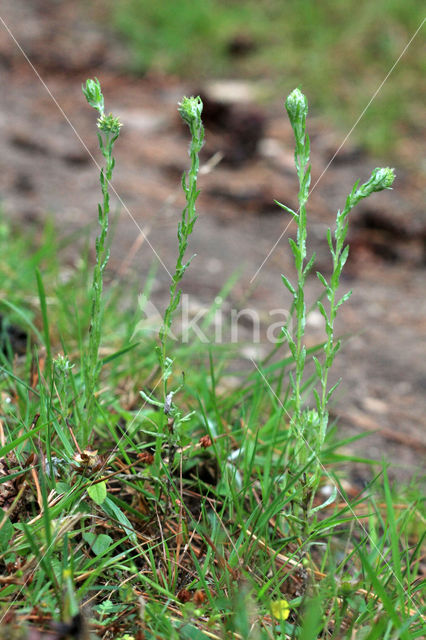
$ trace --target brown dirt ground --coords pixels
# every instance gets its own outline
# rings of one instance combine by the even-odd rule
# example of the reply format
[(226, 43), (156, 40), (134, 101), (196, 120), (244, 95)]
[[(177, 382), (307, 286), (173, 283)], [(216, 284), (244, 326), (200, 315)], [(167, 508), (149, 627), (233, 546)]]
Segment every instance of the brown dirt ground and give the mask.
[[(210, 171), (200, 175), (199, 218), (190, 248), (198, 254), (186, 276), (184, 287), (197, 307), (212, 301), (224, 282), (239, 268), (242, 274), (229, 298), (232, 306), (251, 306), (267, 316), (269, 310), (288, 306), (289, 300), (279, 274), (293, 275), (287, 237), (296, 233), (292, 224), (252, 284), (252, 277), (286, 227), (289, 219), (272, 203), (275, 198), (294, 207), (297, 190), (293, 165), (292, 134), (281, 103), (259, 107), (254, 96), (257, 88), (240, 83), (231, 88), (231, 99), (242, 87), (250, 96), (245, 100), (230, 99), (225, 85), (189, 86), (174, 78), (133, 78), (122, 71), (125, 54), (109, 35), (80, 15), (72, 3), (54, 3), (42, 1), (3, 0), (1, 16), (41, 76), (44, 86), (0, 22), (0, 191), (4, 212), (16, 224), (32, 224), (35, 231), (50, 213), (61, 233), (95, 224), (98, 196), (98, 172), (89, 153), (99, 160), (93, 114), (81, 95), (80, 86), (88, 76), (100, 78), (109, 111), (119, 114), (124, 125), (116, 150), (117, 167), (113, 185), (127, 208), (120, 213), (109, 269), (117, 273), (134, 248), (141, 227), (148, 236), (131, 260), (131, 268), (143, 282), (150, 264), (159, 259), (171, 271), (176, 253), (176, 225), (182, 203), (179, 181), (187, 162), (188, 136), (176, 113), (176, 103), (185, 94), (204, 91), (207, 144), (202, 155), (204, 164), (218, 151), (223, 159)], [(396, 164), (398, 178), (393, 191), (373, 196), (353, 213), (350, 234), (351, 251), (342, 288), (355, 290), (350, 301), (342, 309), (338, 331), (349, 336), (336, 363), (335, 377), (344, 377), (333, 410), (340, 417), (341, 432), (351, 436), (364, 430), (376, 432), (353, 447), (363, 455), (380, 459), (382, 454), (392, 462), (391, 475), (406, 478), (422, 467), (426, 445), (424, 433), (426, 370), (424, 350), (426, 334), (424, 283), (426, 224), (421, 191), (423, 175)], [(314, 189), (310, 207), (310, 250), (317, 252), (317, 267), (326, 275), (330, 269), (324, 235), (356, 177), (364, 181), (379, 163), (347, 143)], [(319, 178), (341, 141), (315, 114), (310, 120), (313, 184)], [(163, 265), (159, 263), (153, 297), (160, 308), (167, 296), (169, 277)], [(308, 342), (313, 345), (322, 335), (317, 311), (308, 322)], [(314, 275), (308, 282), (308, 300), (313, 301), (321, 289)], [(66, 120), (48, 92), (52, 95), (71, 122)]]

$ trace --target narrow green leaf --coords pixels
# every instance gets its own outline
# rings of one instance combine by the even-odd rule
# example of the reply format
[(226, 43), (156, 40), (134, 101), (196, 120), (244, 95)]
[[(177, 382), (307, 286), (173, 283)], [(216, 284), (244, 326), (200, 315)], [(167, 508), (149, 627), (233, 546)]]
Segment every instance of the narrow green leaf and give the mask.
[(329, 286), (327, 281), (323, 275), (319, 272), (317, 270), (316, 274), (318, 278), (325, 288), (326, 289), (328, 289)]
[(107, 496), (102, 505), (103, 510), (111, 517), (117, 520), (122, 526), (126, 535), (128, 535), (131, 541), (136, 544), (137, 542), (137, 538), (133, 526), (130, 522), (127, 517), (123, 512), (114, 502), (110, 496)]
[(0, 448), (0, 457), (4, 456), (10, 451), (17, 447), (20, 444), (30, 438), (37, 433), (44, 427), (46, 427), (46, 424), (41, 422), (32, 430), (27, 432), (10, 442), (6, 445)]
[(315, 365), (317, 375), (320, 380), (322, 377), (322, 367), (317, 357), (315, 356), (313, 356), (313, 360)]
[(276, 200), (274, 200), (275, 204), (276, 204), (287, 212), (291, 214), (297, 223), (299, 217), (297, 213), (290, 208)]
[(345, 294), (340, 299), (335, 306), (335, 310), (336, 310), (345, 302), (350, 298), (352, 294), (352, 289)]
[(331, 255), (334, 257), (335, 254), (334, 251), (332, 236), (331, 230), (329, 227), (327, 230), (327, 240)]
[(326, 324), (330, 323), (329, 322), (328, 316), (324, 307), (321, 301), (318, 301), (317, 304), (318, 308), (325, 320)]
[(311, 509), (310, 513), (312, 514), (322, 509), (323, 509), (334, 502), (337, 496), (337, 487), (335, 484), (330, 495), (324, 502), (317, 506)]
[(39, 342), (43, 344), (43, 337), (30, 319), (28, 315), (20, 308), (8, 300), (3, 298), (4, 299), (0, 299), (0, 303), (10, 309), (20, 317), (25, 324), (25, 325), (29, 327), (36, 337)]
[(316, 253), (314, 253), (308, 262), (305, 266), (303, 271), (303, 275), (306, 276), (307, 276), (312, 268), (313, 265), (316, 257)]
[(385, 495), (387, 511), (387, 523), (389, 528), (389, 532), (391, 547), (393, 571), (394, 569), (397, 579), (397, 586), (403, 601), (402, 575), (401, 568), (401, 554), (399, 548), (399, 538), (396, 524), (394, 507), (388, 478), (386, 468), (383, 468), (383, 474)]
[(287, 279), (285, 275), (281, 274), (281, 277), (284, 284), (291, 294), (295, 297), (296, 295), (296, 291), (295, 289), (288, 279)]
[(14, 532), (14, 528), (9, 518), (7, 516), (4, 521), (3, 520), (5, 515), (3, 509), (0, 508), (0, 523), (4, 523), (3, 524), (0, 529), (0, 550), (3, 551), (7, 549), (9, 542), (12, 537)]
[(47, 372), (49, 372), (51, 367), (51, 348), (49, 331), (49, 327), (47, 307), (45, 291), (40, 271), (37, 267), (35, 270), (37, 283), (38, 293), (40, 302), (40, 306), (42, 318), (44, 339), (44, 343), (46, 348), (46, 352), (47, 356), (46, 361)]
[[(378, 574), (374, 568), (370, 564), (367, 556), (362, 553), (360, 548), (358, 551), (364, 570), (365, 570), (373, 588), (377, 595), (380, 599), (385, 610), (397, 630), (401, 627), (401, 620), (397, 612), (391, 599), (382, 583), (379, 579)], [(399, 637), (409, 640), (409, 636), (406, 634), (401, 634)]]
[(113, 361), (114, 360), (120, 357), (126, 353), (130, 351), (136, 347), (140, 344), (139, 342), (135, 342), (124, 347), (123, 348), (118, 350), (106, 357), (101, 359), (101, 364), (102, 366)]
[(289, 243), (293, 252), (295, 260), (296, 268), (299, 269), (301, 260), (300, 250), (295, 242), (292, 238), (289, 238)]
[(327, 394), (326, 399), (326, 403), (328, 403), (332, 395), (337, 388), (340, 385), (341, 381), (341, 377), (330, 389)]

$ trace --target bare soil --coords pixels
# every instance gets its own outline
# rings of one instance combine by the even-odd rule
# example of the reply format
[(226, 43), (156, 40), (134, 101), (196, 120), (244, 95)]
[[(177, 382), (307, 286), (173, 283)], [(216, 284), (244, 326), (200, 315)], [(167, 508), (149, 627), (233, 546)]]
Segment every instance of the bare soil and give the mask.
[[(289, 299), (279, 274), (293, 275), (288, 237), (294, 237), (295, 227), (274, 203), (274, 198), (296, 208), (297, 186), (293, 164), (293, 140), (282, 102), (261, 107), (256, 98), (257, 87), (246, 83), (190, 85), (172, 77), (132, 77), (123, 71), (126, 55), (119, 43), (69, 3), (16, 0), (3, 0), (0, 27), (0, 191), (3, 210), (14, 224), (31, 226), (36, 234), (46, 216), (52, 215), (61, 234), (91, 226), (95, 232), (99, 193), (96, 161), (100, 161), (94, 129), (94, 112), (86, 105), (79, 87), (89, 76), (100, 78), (108, 109), (119, 115), (124, 125), (116, 149), (117, 166), (113, 183), (121, 202), (110, 265), (111, 274), (136, 273), (143, 286), (150, 264), (158, 262), (153, 301), (161, 308), (168, 295), (169, 276), (176, 254), (176, 226), (183, 201), (179, 181), (187, 163), (188, 132), (180, 122), (175, 108), (181, 96), (201, 92), (205, 102), (206, 144), (202, 159), (207, 170), (200, 174), (199, 217), (190, 250), (197, 254), (183, 284), (195, 308), (210, 303), (237, 268), (242, 273), (228, 300), (234, 308), (252, 307), (262, 313), (266, 327), (271, 309), (289, 308)], [(394, 191), (375, 195), (352, 213), (350, 235), (351, 250), (342, 287), (355, 293), (342, 310), (338, 331), (347, 336), (333, 376), (343, 378), (333, 409), (343, 434), (350, 435), (369, 430), (373, 434), (350, 447), (364, 456), (391, 460), (391, 475), (406, 478), (421, 469), (425, 451), (426, 369), (425, 263), (426, 221), (421, 190), (424, 176), (405, 160), (394, 164), (397, 174)], [(356, 178), (367, 179), (374, 167), (383, 164), (347, 143), (328, 168), (328, 164), (342, 139), (313, 112), (309, 125), (312, 151), (313, 185), (320, 178), (311, 198), (309, 250), (318, 252), (316, 268), (326, 275), (331, 267), (324, 235)], [(318, 311), (313, 313), (308, 324), (308, 344), (314, 344), (323, 337)], [(314, 274), (308, 282), (308, 302), (313, 303), (321, 288)], [(265, 343), (249, 352), (257, 357), (265, 352)], [(253, 277), (279, 238), (279, 242), (253, 281)], [(418, 149), (418, 139), (407, 143), (409, 149)], [(77, 248), (65, 259), (78, 260)], [(139, 239), (141, 228), (146, 236), (142, 243)]]

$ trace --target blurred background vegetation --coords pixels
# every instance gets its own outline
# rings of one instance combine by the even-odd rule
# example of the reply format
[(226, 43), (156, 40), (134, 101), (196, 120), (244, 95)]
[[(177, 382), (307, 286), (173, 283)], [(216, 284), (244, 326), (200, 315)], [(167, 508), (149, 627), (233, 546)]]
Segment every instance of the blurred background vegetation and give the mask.
[[(424, 18), (421, 3), (413, 0), (277, 0), (108, 0), (108, 20), (131, 49), (131, 70), (138, 73), (157, 72), (174, 74), (196, 81), (212, 78), (242, 78), (260, 81), (264, 84), (265, 99), (285, 95), (299, 84), (307, 94), (314, 110), (329, 117), (333, 124), (345, 131), (351, 127), (400, 55)], [(422, 123), (423, 74), (426, 60), (422, 54), (424, 33), (422, 28), (367, 111), (353, 138), (371, 152), (379, 154), (393, 150), (398, 140), (415, 135)]]

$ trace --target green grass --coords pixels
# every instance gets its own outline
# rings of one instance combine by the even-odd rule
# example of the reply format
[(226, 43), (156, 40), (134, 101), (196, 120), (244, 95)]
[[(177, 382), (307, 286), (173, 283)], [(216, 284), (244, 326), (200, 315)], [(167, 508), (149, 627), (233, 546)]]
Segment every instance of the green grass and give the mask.
[[(398, 488), (389, 483), (386, 465), (370, 462), (373, 480), (353, 499), (346, 495), (343, 481), (353, 458), (339, 454), (339, 443), (328, 424), (329, 387), (327, 374), (339, 346), (332, 327), (339, 304), (336, 295), (347, 252), (344, 246), (350, 208), (371, 192), (391, 187), (393, 171), (376, 169), (368, 183), (354, 186), (328, 238), (331, 255), (331, 274), (318, 276), (326, 296), (321, 307), (329, 339), (311, 350), (304, 349), (304, 282), (313, 263), (307, 256), (309, 168), (309, 141), (306, 131), (307, 99), (296, 89), (285, 105), (295, 134), (300, 210), (291, 212), (298, 225), (298, 238), (291, 244), (298, 275), (296, 284), (284, 279), (294, 298), (295, 333), (287, 327), (274, 359), (239, 373), (239, 388), (222, 392), (231, 354), (216, 344), (167, 342), (178, 300), (178, 283), (189, 265), (185, 255), (195, 217), (197, 156), (202, 139), (201, 101), (185, 98), (179, 108), (191, 131), (190, 168), (182, 183), (188, 200), (179, 225), (178, 263), (160, 338), (131, 339), (140, 320), (134, 292), (135, 310), (122, 311), (121, 283), (103, 288), (103, 265), (110, 238), (105, 233), (92, 267), (87, 256), (65, 278), (56, 256), (57, 240), (49, 224), (38, 249), (26, 233), (0, 225), (2, 313), (10, 325), (18, 325), (29, 334), (20, 355), (13, 353), (13, 334), (6, 331), (0, 371), (0, 569), (1, 638), (25, 638), (25, 624), (46, 628), (54, 621), (65, 629), (80, 622), (102, 639), (180, 638), (327, 639), (351, 638), (412, 640), (424, 636), (424, 606), (420, 573), (424, 542), (424, 513), (420, 487)], [(99, 329), (95, 370), (87, 375), (94, 320)], [(105, 208), (108, 180), (102, 179), (101, 235), (106, 227)], [(314, 376), (307, 376), (305, 366), (315, 358)], [(94, 281), (102, 294), (93, 306)], [(312, 389), (318, 389), (313, 407), (309, 405)], [(86, 411), (89, 402), (93, 406), (90, 423)], [(329, 494), (320, 492), (325, 487), (336, 486)]]
[[(205, 0), (198, 2), (183, 0), (177, 4), (171, 0), (155, 3), (145, 0), (116, 0), (111, 5), (110, 19), (131, 51), (130, 63), (133, 70), (144, 73), (151, 70), (177, 74), (186, 79), (191, 78), (198, 83), (213, 76), (260, 80), (267, 96), (279, 97), (299, 85), (308, 92), (311, 104), (345, 134), (353, 125), (398, 58), (425, 16), (420, 4), (415, 0), (399, 1), (380, 0), (362, 3), (352, 0), (342, 2), (306, 0), (244, 0)], [(354, 132), (353, 139), (375, 153), (398, 151), (398, 142), (415, 134), (422, 125), (422, 82), (425, 60), (422, 51), (424, 33), (422, 29), (397, 66), (363, 117), (363, 126)], [(237, 56), (230, 54), (230, 45), (239, 39), (252, 44), (244, 55)]]

